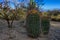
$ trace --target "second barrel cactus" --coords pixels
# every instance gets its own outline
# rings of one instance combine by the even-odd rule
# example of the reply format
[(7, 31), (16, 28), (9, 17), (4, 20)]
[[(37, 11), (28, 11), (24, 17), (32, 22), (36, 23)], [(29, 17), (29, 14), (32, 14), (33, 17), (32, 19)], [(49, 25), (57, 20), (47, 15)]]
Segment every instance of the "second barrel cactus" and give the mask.
[(50, 21), (48, 17), (43, 17), (41, 21), (41, 25), (43, 34), (48, 34), (50, 26)]

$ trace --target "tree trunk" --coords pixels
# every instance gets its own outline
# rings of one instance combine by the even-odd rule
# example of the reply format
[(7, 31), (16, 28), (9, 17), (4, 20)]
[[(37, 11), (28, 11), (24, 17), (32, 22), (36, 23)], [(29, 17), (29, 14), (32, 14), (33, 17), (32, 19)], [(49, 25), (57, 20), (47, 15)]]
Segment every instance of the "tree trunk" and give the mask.
[(11, 27), (12, 27), (14, 19), (13, 21), (12, 19), (11, 23)]
[(12, 26), (10, 24), (9, 20), (7, 20), (8, 26), (8, 28), (12, 28)]

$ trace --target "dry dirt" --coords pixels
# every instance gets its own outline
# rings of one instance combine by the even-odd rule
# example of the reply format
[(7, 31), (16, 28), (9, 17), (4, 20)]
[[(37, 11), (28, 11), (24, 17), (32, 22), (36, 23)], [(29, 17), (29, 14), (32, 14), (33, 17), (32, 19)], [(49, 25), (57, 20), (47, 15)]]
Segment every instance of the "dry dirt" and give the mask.
[(27, 35), (26, 29), (23, 27), (24, 23), (22, 23), (19, 21), (14, 21), (13, 26), (12, 30), (11, 28), (10, 30), (7, 26), (7, 24), (5, 20), (0, 20), (0, 40), (49, 40), (51, 35), (53, 34), (51, 33), (53, 29), (54, 30), (55, 29), (54, 25), (50, 27), (50, 29), (48, 37), (40, 38), (42, 37), (36, 38), (38, 39), (29, 38)]

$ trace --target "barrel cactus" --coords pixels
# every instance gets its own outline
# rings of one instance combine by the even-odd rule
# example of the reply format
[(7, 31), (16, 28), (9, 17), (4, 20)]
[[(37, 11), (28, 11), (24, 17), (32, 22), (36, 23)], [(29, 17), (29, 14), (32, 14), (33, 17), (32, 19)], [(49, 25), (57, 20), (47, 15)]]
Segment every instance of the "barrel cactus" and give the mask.
[(39, 36), (40, 32), (40, 18), (38, 14), (36, 13), (30, 13), (32, 14), (28, 14), (27, 17), (26, 21), (27, 27), (27, 32), (30, 37), (37, 38)]
[(50, 26), (50, 22), (49, 18), (45, 17), (43, 17), (41, 21), (41, 25), (43, 34), (48, 34)]

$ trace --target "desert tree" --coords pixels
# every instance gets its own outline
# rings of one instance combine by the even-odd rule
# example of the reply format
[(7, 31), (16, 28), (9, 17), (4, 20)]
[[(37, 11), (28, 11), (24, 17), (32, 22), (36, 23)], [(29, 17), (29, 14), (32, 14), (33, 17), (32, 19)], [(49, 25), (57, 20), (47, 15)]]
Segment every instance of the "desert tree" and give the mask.
[[(8, 24), (8, 28), (12, 28), (13, 21), (15, 17), (15, 14), (14, 14), (15, 12), (14, 11), (11, 11), (10, 6), (9, 6), (9, 0), (3, 0), (3, 2), (1, 2), (1, 4), (0, 4), (1, 6), (0, 6), (1, 12), (0, 12), (1, 15), (0, 17), (7, 21)], [(11, 20), (10, 20), (11, 19)], [(10, 22), (11, 21), (11, 22)]]

